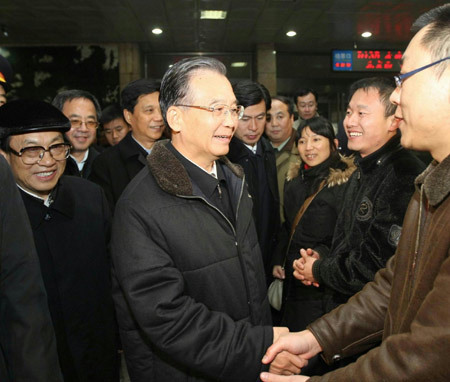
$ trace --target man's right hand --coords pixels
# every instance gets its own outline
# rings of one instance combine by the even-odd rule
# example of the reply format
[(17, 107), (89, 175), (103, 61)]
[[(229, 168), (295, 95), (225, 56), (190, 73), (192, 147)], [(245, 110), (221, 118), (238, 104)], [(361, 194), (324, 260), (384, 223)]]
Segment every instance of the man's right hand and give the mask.
[(275, 329), (287, 329), (285, 328), (274, 328), (274, 344), (268, 348), (262, 360), (262, 363), (267, 364), (271, 363), (273, 359), (277, 356), (277, 354), (283, 351), (287, 351), (293, 355), (297, 355), (306, 360), (308, 360), (323, 350), (312, 333), (308, 330), (301, 331), (301, 332), (284, 334), (285, 332), (280, 332), (279, 338), (275, 338)]

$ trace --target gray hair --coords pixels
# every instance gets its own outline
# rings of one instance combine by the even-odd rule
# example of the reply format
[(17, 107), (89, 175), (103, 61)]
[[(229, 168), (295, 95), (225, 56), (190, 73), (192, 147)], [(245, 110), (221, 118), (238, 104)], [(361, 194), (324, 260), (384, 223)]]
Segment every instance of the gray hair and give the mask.
[(99, 103), (96, 97), (89, 92), (84, 90), (72, 89), (73, 90), (68, 90), (58, 93), (52, 101), (52, 105), (62, 111), (65, 103), (72, 100), (81, 98), (90, 100), (94, 105), (96, 112), (98, 122), (101, 118), (101, 108)]
[(226, 66), (215, 58), (199, 56), (201, 57), (188, 58), (181, 60), (168, 69), (163, 78), (161, 84), (159, 101), (162, 115), (165, 124), (169, 126), (166, 116), (168, 108), (173, 105), (180, 104), (188, 104), (193, 95), (189, 85), (190, 79), (197, 71), (206, 70), (216, 72), (225, 76), (226, 74)]

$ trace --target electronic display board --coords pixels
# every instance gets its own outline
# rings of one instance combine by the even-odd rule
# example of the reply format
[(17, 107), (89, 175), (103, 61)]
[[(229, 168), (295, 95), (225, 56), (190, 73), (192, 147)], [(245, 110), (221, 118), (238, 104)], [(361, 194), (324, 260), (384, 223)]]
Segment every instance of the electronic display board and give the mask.
[(335, 71), (370, 72), (400, 72), (401, 66), (401, 60), (403, 52), (399, 50), (332, 50), (332, 70)]

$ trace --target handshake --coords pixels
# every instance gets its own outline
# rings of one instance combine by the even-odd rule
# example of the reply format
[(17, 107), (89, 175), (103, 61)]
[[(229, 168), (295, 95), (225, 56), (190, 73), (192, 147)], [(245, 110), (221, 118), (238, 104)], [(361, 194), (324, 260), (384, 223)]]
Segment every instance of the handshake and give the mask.
[(308, 380), (308, 376), (295, 375), (300, 373), (301, 369), (308, 364), (308, 360), (323, 350), (311, 332), (307, 330), (295, 333), (289, 333), (289, 329), (282, 327), (273, 327), (274, 339), (273, 343), (267, 350), (261, 362), (270, 365), (269, 373), (263, 372), (260, 377), (263, 382), (300, 382)]

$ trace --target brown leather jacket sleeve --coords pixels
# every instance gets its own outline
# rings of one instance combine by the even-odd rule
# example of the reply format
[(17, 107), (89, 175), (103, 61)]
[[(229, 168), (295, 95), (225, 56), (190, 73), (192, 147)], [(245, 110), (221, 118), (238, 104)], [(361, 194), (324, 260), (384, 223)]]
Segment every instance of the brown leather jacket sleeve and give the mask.
[[(389, 335), (380, 345), (361, 357), (354, 363), (323, 376), (310, 378), (311, 382), (340, 381), (415, 381), (426, 380), (441, 381), (448, 380), (450, 373), (450, 364), (443, 359), (443, 355), (450, 354), (450, 308), (450, 295), (448, 291), (450, 287), (450, 258), (447, 258), (442, 265), (433, 288), (426, 296), (411, 325), (409, 332)], [(388, 313), (386, 309), (392, 277), (394, 258), (389, 260), (387, 268), (378, 272), (374, 282), (370, 283), (358, 294), (346, 304), (312, 324), (309, 328), (316, 337), (324, 350), (324, 358), (330, 362), (335, 355), (345, 356), (353, 354), (380, 337), (383, 326), (383, 316)]]

